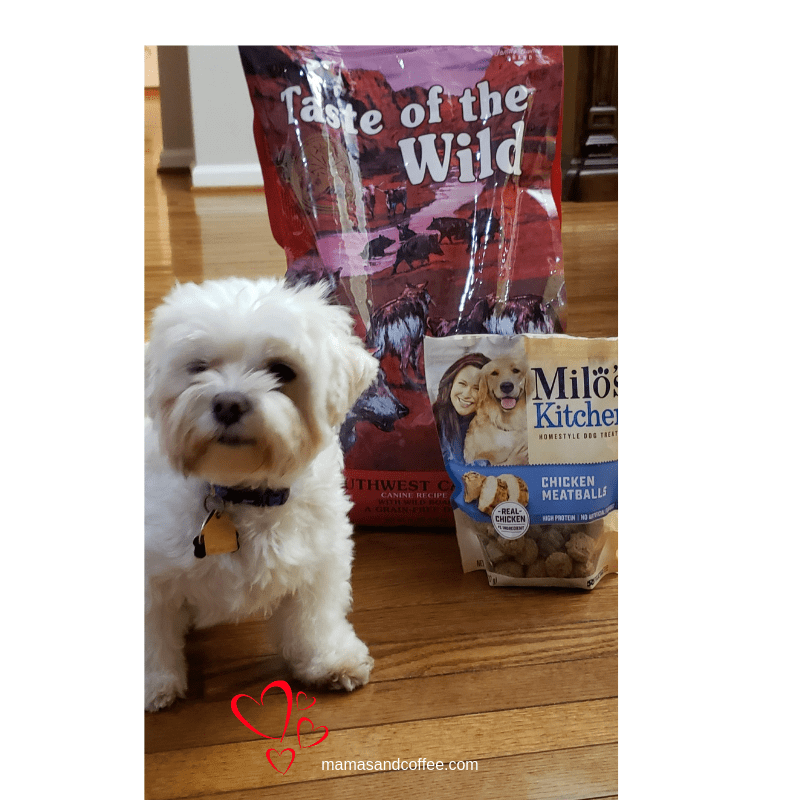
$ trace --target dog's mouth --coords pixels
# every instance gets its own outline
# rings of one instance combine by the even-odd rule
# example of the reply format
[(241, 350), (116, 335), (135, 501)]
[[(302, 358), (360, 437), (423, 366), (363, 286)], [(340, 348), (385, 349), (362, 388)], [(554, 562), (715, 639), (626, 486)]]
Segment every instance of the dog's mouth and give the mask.
[(501, 407), (505, 410), (513, 410), (516, 406), (518, 402), (518, 398), (509, 396), (505, 396), (500, 399), (500, 403)]
[(252, 438), (248, 438), (229, 433), (222, 433), (217, 438), (217, 442), (224, 445), (236, 447), (237, 446), (247, 446), (256, 444), (256, 440)]

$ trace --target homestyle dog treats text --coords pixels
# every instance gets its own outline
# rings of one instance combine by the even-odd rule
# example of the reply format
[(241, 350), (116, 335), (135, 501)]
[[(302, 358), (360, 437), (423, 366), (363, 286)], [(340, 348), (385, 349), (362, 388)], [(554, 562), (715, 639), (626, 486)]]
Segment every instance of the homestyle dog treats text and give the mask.
[(584, 339), (557, 334), (541, 335), (511, 336), (474, 335), (425, 340), (428, 387), (447, 469), (455, 486), (452, 498), (464, 571), (485, 568), (492, 584), (567, 586), (593, 588), (604, 574), (617, 570), (617, 486), (618, 374), (617, 339)]
[(451, 480), (445, 469), (425, 388), (424, 337), (469, 333), (561, 332), (566, 304), (560, 242), (559, 122), (562, 87), (561, 47), (448, 46), (398, 47), (368, 46), (242, 46), (240, 52), (255, 115), (255, 137), (263, 174), (272, 233), (287, 255), (287, 278), (292, 282), (326, 282), (354, 317), (357, 331), (380, 363), (379, 377), (357, 401), (341, 430), (347, 487), (355, 503), (351, 518), (358, 524), (452, 526)]

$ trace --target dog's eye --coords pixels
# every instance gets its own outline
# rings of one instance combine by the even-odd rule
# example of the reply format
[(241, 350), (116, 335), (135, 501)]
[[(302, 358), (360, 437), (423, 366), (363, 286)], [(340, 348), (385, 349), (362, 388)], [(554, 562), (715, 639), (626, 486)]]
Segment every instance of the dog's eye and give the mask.
[(196, 360), (189, 363), (186, 368), (187, 372), (192, 375), (201, 373), (207, 370), (209, 366), (207, 362), (202, 360)]
[(276, 377), (281, 384), (285, 384), (291, 382), (296, 376), (295, 371), (288, 365), (282, 362), (277, 361), (265, 364), (265, 369), (275, 377)]

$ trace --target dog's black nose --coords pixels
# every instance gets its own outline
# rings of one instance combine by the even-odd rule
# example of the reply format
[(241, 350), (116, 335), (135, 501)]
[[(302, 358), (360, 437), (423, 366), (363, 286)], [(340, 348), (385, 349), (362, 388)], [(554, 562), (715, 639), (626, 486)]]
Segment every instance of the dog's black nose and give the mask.
[(504, 382), (500, 384), (501, 391), (505, 394), (509, 394), (513, 392), (514, 388), (514, 384), (511, 382)]
[(226, 427), (235, 424), (247, 413), (251, 410), (252, 406), (250, 402), (244, 394), (236, 392), (223, 392), (214, 397), (212, 403), (212, 410), (214, 418)]

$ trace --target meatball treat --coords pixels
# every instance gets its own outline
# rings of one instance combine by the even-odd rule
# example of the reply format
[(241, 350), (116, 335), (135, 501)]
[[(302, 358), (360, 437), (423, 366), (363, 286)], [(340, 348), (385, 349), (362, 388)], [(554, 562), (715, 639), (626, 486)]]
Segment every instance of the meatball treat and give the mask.
[(473, 533), (480, 544), (486, 571), (500, 576), (531, 579), (552, 583), (552, 579), (589, 579), (597, 573), (601, 555), (605, 551), (608, 556), (607, 543), (612, 539), (616, 551), (617, 511), (589, 524), (531, 526), (524, 535), (515, 539), (507, 539), (499, 535), (492, 526)]

